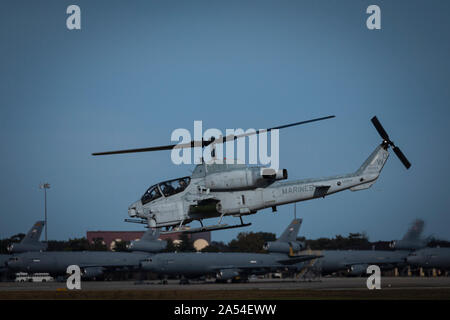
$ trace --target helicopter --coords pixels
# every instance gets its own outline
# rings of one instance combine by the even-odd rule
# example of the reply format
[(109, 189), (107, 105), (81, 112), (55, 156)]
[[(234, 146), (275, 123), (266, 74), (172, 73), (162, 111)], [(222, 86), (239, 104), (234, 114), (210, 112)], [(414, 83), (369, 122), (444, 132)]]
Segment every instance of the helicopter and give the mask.
[[(125, 219), (126, 222), (141, 223), (152, 229), (165, 227), (166, 231), (161, 233), (183, 232), (190, 233), (245, 227), (252, 223), (244, 223), (242, 216), (254, 214), (263, 209), (271, 208), (273, 212), (277, 212), (277, 206), (323, 197), (346, 190), (356, 191), (370, 188), (377, 180), (389, 156), (390, 146), (407, 170), (412, 165), (402, 152), (389, 137), (376, 116), (370, 120), (383, 140), (355, 172), (323, 178), (304, 179), (289, 181), (286, 168), (278, 170), (261, 166), (249, 166), (245, 164), (215, 161), (215, 145), (247, 136), (336, 117), (333, 115), (289, 124), (242, 134), (188, 142), (188, 143), (136, 149), (131, 149), (93, 153), (94, 156), (165, 150), (211, 146), (212, 161), (198, 164), (190, 176), (164, 181), (150, 186), (141, 198), (130, 205), (127, 212), (131, 219)], [(230, 215), (240, 218), (240, 223), (233, 225), (222, 223), (223, 217)], [(219, 224), (205, 226), (202, 220), (219, 217)], [(187, 225), (194, 221), (198, 221), (202, 227), (192, 228)]]

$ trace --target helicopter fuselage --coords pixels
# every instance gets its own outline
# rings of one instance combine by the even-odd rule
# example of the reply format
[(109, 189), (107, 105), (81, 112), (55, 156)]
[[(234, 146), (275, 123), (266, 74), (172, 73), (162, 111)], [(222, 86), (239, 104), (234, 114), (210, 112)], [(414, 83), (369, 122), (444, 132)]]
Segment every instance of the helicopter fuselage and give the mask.
[(387, 145), (382, 142), (356, 172), (348, 174), (316, 179), (287, 180), (287, 171), (245, 166), (240, 164), (221, 164), (217, 163), (197, 165), (191, 177), (185, 177), (160, 183), (149, 188), (142, 198), (131, 205), (128, 210), (129, 216), (135, 218), (142, 218), (148, 222), (149, 227), (157, 227), (181, 226), (193, 221), (216, 217), (221, 217), (229, 215), (238, 216), (253, 214), (262, 209), (271, 208), (275, 211), (277, 206), (307, 200), (324, 197), (331, 194), (349, 189), (355, 191), (369, 188), (377, 179), (389, 155)]

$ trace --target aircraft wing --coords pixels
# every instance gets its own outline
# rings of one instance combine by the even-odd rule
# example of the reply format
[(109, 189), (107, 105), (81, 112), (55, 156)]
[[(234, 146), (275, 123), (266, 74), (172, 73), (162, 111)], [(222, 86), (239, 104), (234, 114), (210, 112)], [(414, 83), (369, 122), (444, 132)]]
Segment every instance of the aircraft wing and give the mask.
[(315, 259), (323, 257), (323, 255), (298, 255), (300, 256), (296, 256), (286, 259), (282, 260), (278, 260), (277, 262), (283, 265), (290, 265)]
[(300, 255), (294, 257), (276, 261), (272, 264), (266, 264), (244, 265), (245, 266), (240, 265), (218, 266), (212, 266), (211, 269), (213, 271), (219, 272), (219, 271), (231, 269), (236, 270), (240, 272), (246, 272), (254, 270), (270, 270), (277, 269), (281, 267), (288, 266), (302, 262), (311, 260), (323, 257), (322, 255)]
[(391, 255), (385, 256), (380, 256), (365, 258), (363, 257), (359, 259), (357, 258), (351, 259), (344, 264), (346, 268), (351, 268), (352, 266), (363, 265), (376, 265), (380, 266), (400, 264), (405, 262), (406, 257), (409, 253), (408, 251), (398, 252), (393, 251)]
[(100, 262), (92, 263), (87, 263), (89, 262), (83, 263), (79, 263), (78, 266), (83, 269), (88, 268), (93, 268), (102, 267), (106, 269), (124, 268), (128, 268), (133, 267), (131, 268), (138, 267), (139, 263), (135, 261), (125, 261), (127, 262), (121, 261), (104, 261), (106, 262), (98, 263)]
[(238, 273), (247, 274), (254, 272), (268, 271), (279, 269), (284, 267), (278, 264), (272, 264), (270, 265), (264, 265), (242, 266), (213, 266), (210, 268), (211, 272), (218, 273), (225, 270), (232, 270), (238, 272)]

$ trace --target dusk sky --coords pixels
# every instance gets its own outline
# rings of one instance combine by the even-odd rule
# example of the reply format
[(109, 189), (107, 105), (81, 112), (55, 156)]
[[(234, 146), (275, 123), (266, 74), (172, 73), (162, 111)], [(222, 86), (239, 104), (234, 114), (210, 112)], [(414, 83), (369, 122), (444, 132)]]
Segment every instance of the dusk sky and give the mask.
[[(140, 198), (149, 186), (163, 180), (189, 175), (194, 165), (174, 165), (167, 151), (100, 157), (91, 156), (92, 152), (170, 144), (171, 132), (179, 127), (193, 131), (194, 120), (203, 120), (203, 128), (265, 128), (335, 114), (335, 119), (282, 130), (280, 134), (280, 167), (288, 169), (290, 179), (312, 178), (354, 172), (382, 140), (369, 120), (374, 114), (413, 165), (408, 171), (392, 153), (376, 185), (366, 191), (337, 193), (326, 198), (297, 203), (297, 216), (304, 219), (300, 234), (309, 238), (330, 237), (365, 231), (371, 241), (399, 239), (415, 218), (425, 219), (425, 234), (450, 240), (450, 198), (448, 194), (450, 148), (447, 140), (450, 135), (450, 36), (450, 1), (274, 1), (73, 1), (57, 0), (52, 1), (2, 1), (0, 5), (0, 147), (0, 238), (27, 231), (32, 223), (44, 217), (44, 195), (38, 184), (49, 181), (48, 199), (49, 239), (59, 240), (85, 236), (87, 230), (144, 230), (143, 226), (124, 222), (129, 204)], [(280, 234), (293, 218), (293, 205), (285, 205), (276, 214), (267, 209), (243, 218), (251, 227), (212, 232), (212, 240), (229, 242), (240, 232), (262, 231)], [(366, 7), (375, 3), (381, 7), (381, 30), (368, 30)], [(68, 30), (66, 9), (71, 3), (81, 7), (81, 30)], [(238, 223), (238, 218), (226, 217), (224, 223)], [(216, 224), (218, 219), (208, 219), (204, 224)]]

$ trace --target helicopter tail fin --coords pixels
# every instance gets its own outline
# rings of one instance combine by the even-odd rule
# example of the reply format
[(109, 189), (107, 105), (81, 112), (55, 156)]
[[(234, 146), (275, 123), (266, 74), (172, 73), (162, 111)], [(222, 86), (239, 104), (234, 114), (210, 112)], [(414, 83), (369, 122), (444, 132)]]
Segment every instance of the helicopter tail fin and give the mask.
[(356, 176), (360, 177), (361, 181), (368, 181), (365, 183), (363, 183), (350, 189), (352, 191), (356, 191), (366, 189), (373, 185), (380, 174), (389, 156), (389, 153), (386, 149), (383, 144), (380, 144), (372, 153), (355, 173), (355, 177)]
[(377, 147), (356, 172), (355, 171), (356, 175), (374, 175), (378, 176), (383, 168), (385, 163), (388, 159), (389, 153), (382, 144)]

